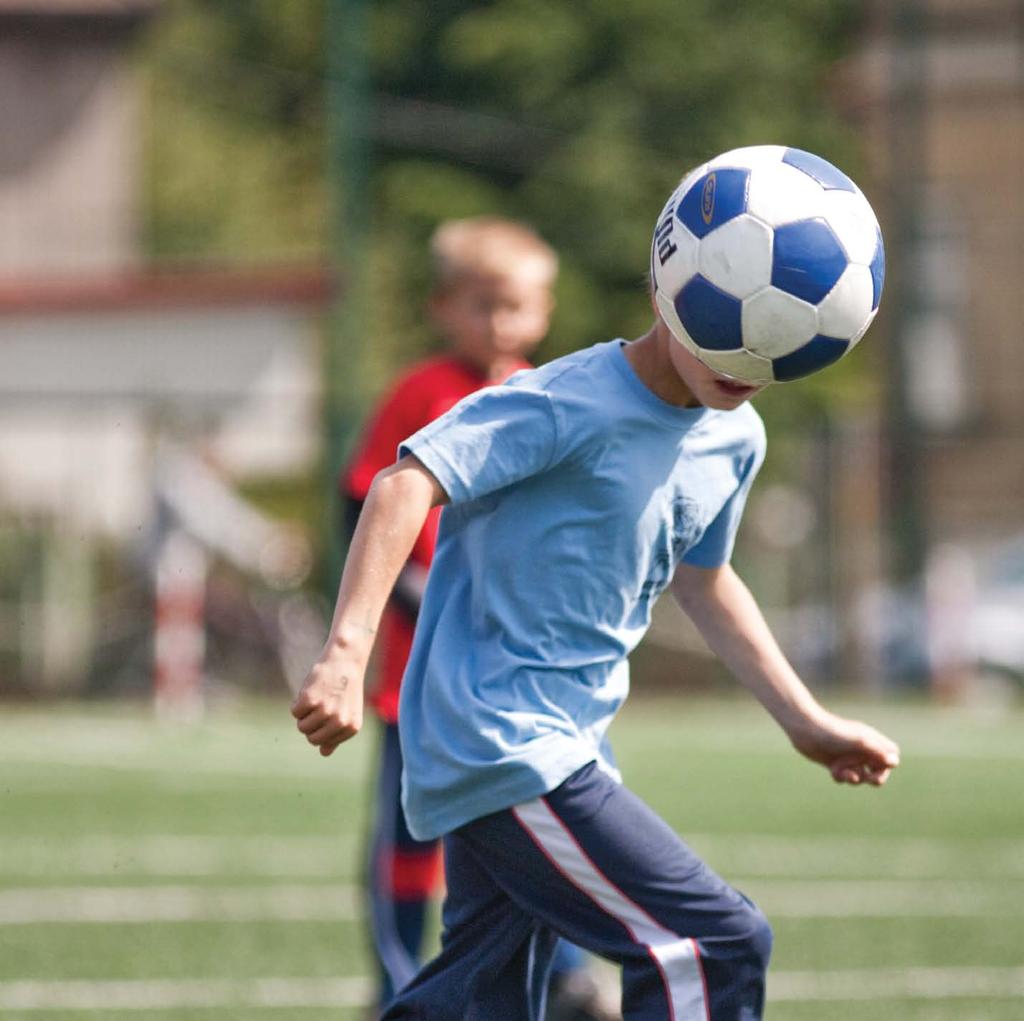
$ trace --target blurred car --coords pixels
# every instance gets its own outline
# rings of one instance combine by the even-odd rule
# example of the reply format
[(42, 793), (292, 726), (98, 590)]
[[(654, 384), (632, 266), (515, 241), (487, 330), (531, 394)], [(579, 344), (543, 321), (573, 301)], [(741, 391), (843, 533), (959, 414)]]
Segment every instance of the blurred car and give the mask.
[(976, 564), (975, 585), (969, 628), (972, 656), (977, 667), (987, 673), (997, 673), (1024, 684), (1024, 534), (1000, 545), (981, 558)]

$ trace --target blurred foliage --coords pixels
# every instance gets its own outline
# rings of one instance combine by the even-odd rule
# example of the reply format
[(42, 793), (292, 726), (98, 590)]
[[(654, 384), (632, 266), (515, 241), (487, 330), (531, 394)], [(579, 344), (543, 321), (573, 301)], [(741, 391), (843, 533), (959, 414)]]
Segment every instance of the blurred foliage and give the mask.
[[(831, 70), (855, 41), (861, 5), (852, 0), (692, 0), (683, 7), (674, 0), (585, 0), (563, 5), (533, 0), (435, 0), (378, 0), (368, 4), (373, 165), (370, 183), (371, 237), (365, 258), (372, 286), (371, 321), (375, 352), (368, 390), (377, 390), (394, 370), (436, 344), (422, 315), (426, 279), (425, 241), (440, 219), (493, 211), (530, 221), (558, 248), (563, 260), (555, 321), (540, 360), (616, 335), (643, 332), (651, 318), (645, 284), (650, 230), (666, 196), (686, 169), (721, 150), (749, 144), (782, 142), (816, 151), (858, 176), (862, 168), (854, 133), (834, 111)], [(158, 259), (291, 260), (329, 257), (333, 182), (326, 179), (326, 0), (180, 0), (167, 4), (143, 55), (149, 83), (148, 245)], [(856, 355), (822, 377), (769, 392), (758, 403), (775, 428), (785, 429), (842, 401), (858, 400), (865, 363)]]
[(286, 4), (257, 0), (180, 0), (166, 4), (148, 39), (142, 58), (147, 81), (146, 195), (147, 245), (150, 255), (161, 260), (207, 260), (236, 263), (247, 260), (281, 261), (322, 258), (327, 245), (325, 209), (330, 198), (324, 172), (323, 3), (300, 0)]

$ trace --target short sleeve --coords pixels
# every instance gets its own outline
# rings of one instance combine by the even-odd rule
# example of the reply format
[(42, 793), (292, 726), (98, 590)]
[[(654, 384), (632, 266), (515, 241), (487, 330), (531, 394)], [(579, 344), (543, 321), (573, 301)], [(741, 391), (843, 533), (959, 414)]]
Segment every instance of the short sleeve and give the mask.
[(464, 399), (448, 412), (404, 441), (399, 448), (399, 455), (415, 455), (435, 477), (446, 492), (452, 505), (475, 499), (546, 470), (555, 459), (558, 438), (555, 417), (547, 392), (506, 386), (488, 387)]
[(763, 431), (760, 431), (754, 449), (747, 455), (741, 467), (737, 486), (697, 543), (687, 551), (681, 560), (692, 566), (708, 568), (720, 567), (730, 561), (736, 536), (750, 490), (765, 457), (766, 447)]

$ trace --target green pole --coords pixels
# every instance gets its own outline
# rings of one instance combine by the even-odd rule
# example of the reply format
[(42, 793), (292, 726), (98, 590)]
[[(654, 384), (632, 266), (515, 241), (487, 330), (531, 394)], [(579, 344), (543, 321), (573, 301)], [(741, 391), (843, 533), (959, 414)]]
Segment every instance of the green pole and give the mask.
[[(892, 9), (894, 51), (891, 65), (892, 83), (891, 211), (894, 233), (888, 259), (892, 287), (886, 297), (893, 312), (889, 386), (886, 412), (888, 430), (887, 515), (889, 522), (888, 558), (890, 579), (920, 600), (922, 596), (929, 530), (925, 484), (925, 441), (922, 425), (914, 411), (909, 381), (913, 368), (909, 363), (908, 334), (920, 311), (922, 297), (919, 276), (921, 191), (926, 179), (925, 153), (927, 104), (925, 93), (925, 63), (929, 41), (929, 22), (921, 0), (902, 0)], [(926, 677), (913, 677), (922, 684)]]
[(366, 269), (369, 223), (369, 172), (370, 162), (368, 42), (366, 0), (327, 0), (327, 169), (331, 211), (330, 234), (330, 261), (340, 285), (326, 327), (324, 369), (324, 411), (327, 505), (326, 528), (327, 570), (324, 580), (331, 600), (338, 589), (345, 548), (337, 481), (360, 425), (365, 399), (361, 385), (367, 336), (368, 276)]

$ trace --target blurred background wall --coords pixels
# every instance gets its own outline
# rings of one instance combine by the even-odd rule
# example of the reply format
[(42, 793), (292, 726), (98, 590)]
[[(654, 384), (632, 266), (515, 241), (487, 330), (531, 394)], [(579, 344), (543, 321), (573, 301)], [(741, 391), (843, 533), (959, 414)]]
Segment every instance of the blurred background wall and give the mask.
[(891, 355), (884, 365), (882, 507), (887, 537), (881, 575), (922, 609), (919, 617), (897, 599), (890, 605), (923, 634), (921, 671), (940, 694), (961, 695), (978, 673), (1020, 679), (1024, 486), (1024, 414), (1020, 369), (1021, 273), (1024, 268), (1024, 197), (1014, 169), (1024, 150), (1024, 5), (1006, 0), (982, 0), (969, 4), (931, 1), (877, 6), (860, 49), (847, 68), (849, 107), (863, 127), (864, 144), (873, 156), (891, 243), (893, 282), (882, 339)]
[[(157, 626), (170, 615), (169, 644), (196, 651), (219, 608), (205, 591), (214, 579), (204, 564), (193, 595), (160, 601), (158, 571), (165, 542), (177, 531), (193, 535), (209, 557), (260, 577), (259, 552), (247, 560), (216, 528), (243, 531), (242, 504), (219, 507), (194, 479), (215, 468), (230, 488), (237, 479), (293, 480), (313, 470), (317, 458), (319, 349), (315, 324), (331, 290), (322, 261), (247, 265), (242, 258), (171, 265), (152, 259), (145, 245), (145, 129), (150, 113), (138, 54), (160, 6), (152, 2), (0, 3), (0, 351), (0, 556), (4, 564), (0, 617), (0, 674), (4, 690), (17, 693), (150, 692), (157, 674)], [(173, 491), (164, 483), (172, 440), (176, 458), (192, 457), (196, 467), (174, 477)], [(209, 518), (234, 514), (232, 522), (185, 521), (188, 487)]]
[[(663, 200), (685, 169), (721, 149), (778, 141), (819, 152), (851, 173), (875, 205), (886, 237), (889, 269), (881, 316), (858, 351), (821, 377), (768, 391), (758, 402), (771, 436), (769, 460), (751, 502), (738, 559), (797, 665), (814, 685), (926, 690), (947, 698), (1013, 696), (1024, 674), (1024, 408), (1019, 335), (1024, 196), (1018, 182), (1024, 123), (1024, 4), (1016, 0), (692, 4), (683, 19), (671, 0), (572, 4), (303, 0), (283, 4), (254, 0), (0, 0), (0, 690), (23, 695), (183, 692), (181, 702), (235, 689), (273, 691), (299, 676), (326, 616), (338, 556), (332, 483), (360, 417), (394, 372), (436, 344), (421, 312), (427, 284), (426, 237), (441, 218), (493, 211), (529, 220), (563, 255), (556, 319), (540, 360), (616, 335), (638, 335), (649, 317), (643, 276), (651, 227)], [(683, 618), (666, 603), (636, 661), (637, 685), (717, 683), (717, 673)]]

